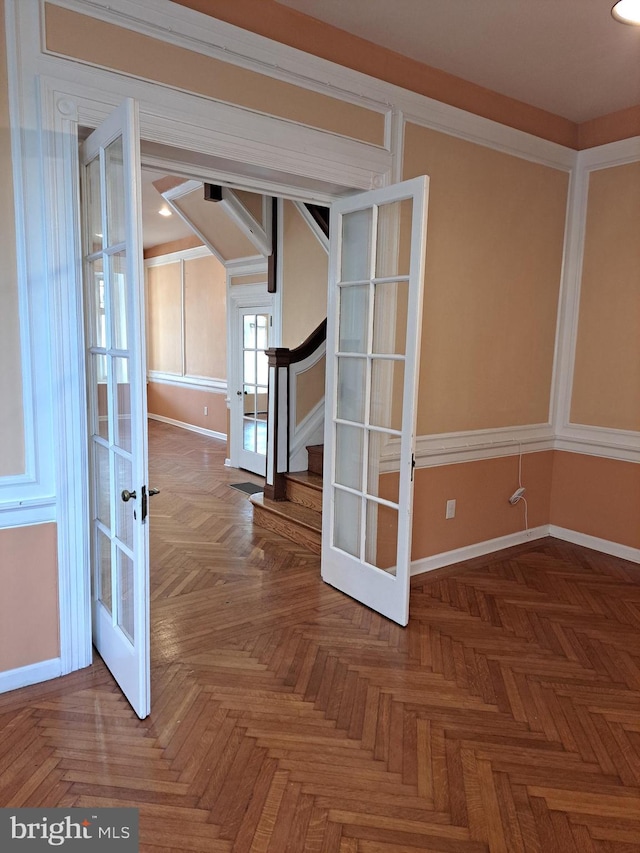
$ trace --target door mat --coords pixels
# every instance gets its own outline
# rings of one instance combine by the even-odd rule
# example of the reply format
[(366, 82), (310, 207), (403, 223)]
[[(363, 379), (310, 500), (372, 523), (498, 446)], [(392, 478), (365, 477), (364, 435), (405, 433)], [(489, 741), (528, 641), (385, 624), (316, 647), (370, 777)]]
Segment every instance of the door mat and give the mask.
[(233, 488), (237, 489), (249, 495), (255, 494), (264, 491), (264, 486), (257, 485), (253, 483), (249, 482), (244, 482), (242, 483), (228, 484)]

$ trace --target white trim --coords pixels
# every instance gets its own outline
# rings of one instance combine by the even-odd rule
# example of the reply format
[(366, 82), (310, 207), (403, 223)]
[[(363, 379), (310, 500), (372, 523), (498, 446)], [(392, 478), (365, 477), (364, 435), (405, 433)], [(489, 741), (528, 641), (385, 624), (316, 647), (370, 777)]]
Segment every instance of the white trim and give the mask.
[[(308, 454), (306, 450), (307, 445), (314, 445), (323, 443), (324, 435), (324, 397), (304, 418), (290, 435), (289, 458), (289, 471), (305, 471), (308, 467)], [(290, 411), (295, 411), (294, 404), (290, 399)]]
[(565, 236), (565, 252), (554, 369), (553, 403), (552, 407), (556, 449), (568, 450), (630, 461), (640, 461), (640, 433), (573, 423), (570, 421), (580, 312), (582, 277), (587, 225), (589, 184), (591, 172), (640, 161), (640, 136), (578, 152), (576, 160), (576, 169), (571, 179), (569, 205)]
[(61, 658), (53, 658), (48, 660), (2, 672), (0, 674), (0, 694), (49, 680), (64, 675), (61, 660)]
[(178, 8), (164, 0), (53, 0), (53, 4), (171, 43), (239, 67), (359, 106), (386, 116), (390, 108), (386, 96), (387, 84), (356, 71), (344, 69), (333, 63), (263, 37), (185, 7)]
[(407, 120), (518, 156), (558, 168), (572, 169), (576, 154), (574, 150), (485, 118), (282, 44), (186, 8), (177, 9), (165, 0), (52, 0), (54, 3), (189, 49), (294, 85), (381, 113), (385, 118), (384, 146), (388, 148), (393, 142), (392, 111), (396, 109), (404, 112)]
[(411, 562), (411, 577), (440, 568), (485, 555), (529, 541), (543, 538), (549, 535), (549, 525), (543, 525), (538, 527), (525, 530), (470, 545), (417, 560)]
[(324, 233), (303, 202), (295, 200), (292, 202), (300, 215), (307, 224), (320, 245), (328, 255), (329, 250), (329, 237)]
[(206, 245), (196, 247), (169, 253), (149, 258), (144, 259), (144, 268), (160, 266), (186, 261), (198, 259), (211, 256), (211, 252)]
[(227, 394), (227, 380), (206, 377), (182, 376), (175, 374), (169, 374), (158, 371), (148, 370), (147, 375), (147, 381), (153, 383), (171, 385), (190, 388), (194, 390), (208, 390), (214, 393)]
[(630, 561), (636, 563), (640, 563), (640, 548), (635, 548), (568, 529), (549, 524), (549, 535), (562, 540)]
[(55, 497), (37, 498), (5, 503), (0, 509), (0, 530), (18, 527), (44, 524), (57, 522), (57, 510)]
[(193, 432), (213, 438), (221, 440), (226, 442), (227, 438), (227, 434), (203, 428), (197, 426), (159, 415), (148, 413), (147, 417), (149, 419), (157, 421)]

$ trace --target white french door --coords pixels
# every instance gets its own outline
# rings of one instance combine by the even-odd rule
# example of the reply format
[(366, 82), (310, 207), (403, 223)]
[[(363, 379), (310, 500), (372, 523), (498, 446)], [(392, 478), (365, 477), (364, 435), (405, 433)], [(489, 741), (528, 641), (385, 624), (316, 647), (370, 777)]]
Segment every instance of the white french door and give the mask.
[(92, 631), (94, 645), (139, 717), (145, 718), (150, 710), (149, 546), (147, 516), (148, 502), (145, 349), (143, 316), (141, 210), (138, 116), (136, 103), (128, 98), (87, 139), (81, 147), (85, 311), (91, 510)]
[(236, 391), (236, 403), (235, 416), (236, 434), (240, 436), (240, 444), (238, 458), (239, 467), (265, 477), (266, 467), (267, 416), (268, 402), (268, 361), (265, 351), (270, 345), (272, 316), (270, 307), (243, 307), (238, 310), (238, 338), (240, 342), (241, 356), (240, 366), (241, 374), (241, 385)]
[(325, 482), (323, 506), (322, 578), (327, 582), (403, 626), (408, 622), (414, 451), (428, 195), (428, 177), (421, 178), (339, 200), (331, 206), (330, 264), (327, 343), (327, 415), (325, 423)]

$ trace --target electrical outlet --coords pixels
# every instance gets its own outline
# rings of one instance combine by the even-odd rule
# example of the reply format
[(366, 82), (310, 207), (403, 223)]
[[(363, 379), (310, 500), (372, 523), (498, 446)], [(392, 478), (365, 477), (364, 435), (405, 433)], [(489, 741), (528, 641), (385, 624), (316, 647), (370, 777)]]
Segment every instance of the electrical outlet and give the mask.
[(204, 415), (207, 416), (208, 416), (208, 407), (206, 406), (204, 406)]
[(456, 513), (456, 499), (452, 499), (447, 501), (446, 506), (446, 511), (445, 518), (450, 519), (454, 518)]
[(516, 490), (509, 499), (509, 504), (515, 505), (524, 495), (525, 491), (526, 491), (524, 487), (521, 487)]

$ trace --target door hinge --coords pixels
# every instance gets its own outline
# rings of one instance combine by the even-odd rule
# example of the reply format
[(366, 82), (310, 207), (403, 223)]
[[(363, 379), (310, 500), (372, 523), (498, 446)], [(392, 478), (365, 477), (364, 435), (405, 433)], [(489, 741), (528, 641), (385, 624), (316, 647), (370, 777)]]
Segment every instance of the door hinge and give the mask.
[(411, 463), (411, 480), (413, 483), (414, 477), (414, 472), (416, 464), (415, 457), (415, 456), (412, 452)]

